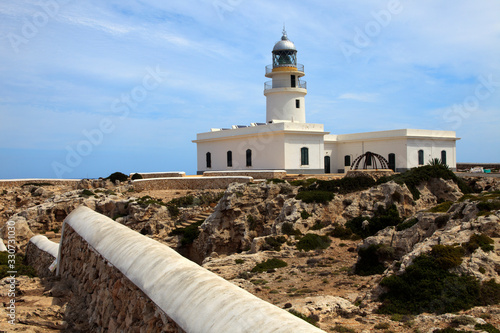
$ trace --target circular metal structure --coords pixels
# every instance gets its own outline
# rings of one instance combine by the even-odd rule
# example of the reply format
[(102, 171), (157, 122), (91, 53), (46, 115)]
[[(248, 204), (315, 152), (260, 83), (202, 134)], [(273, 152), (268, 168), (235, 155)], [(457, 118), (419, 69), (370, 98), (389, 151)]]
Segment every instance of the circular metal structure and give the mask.
[[(351, 166), (351, 170), (357, 170), (359, 167), (361, 161), (364, 161), (362, 165), (362, 169), (389, 169), (388, 162), (384, 157), (378, 154), (369, 151), (364, 154), (361, 155), (354, 160)], [(380, 168), (376, 165), (380, 164)]]
[(288, 39), (285, 29), (283, 29), (283, 36), (282, 36), (280, 41), (276, 43), (273, 49), (273, 51), (279, 51), (288, 50), (297, 51), (295, 46), (293, 42)]

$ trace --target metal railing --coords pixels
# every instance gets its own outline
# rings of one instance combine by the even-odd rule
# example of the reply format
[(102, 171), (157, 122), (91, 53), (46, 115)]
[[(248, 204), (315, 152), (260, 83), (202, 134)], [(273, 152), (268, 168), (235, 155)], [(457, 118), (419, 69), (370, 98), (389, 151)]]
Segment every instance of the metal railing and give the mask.
[[(264, 83), (264, 90), (267, 90), (275, 88), (292, 88), (291, 84), (291, 80), (272, 80)], [(293, 88), (300, 88), (307, 89), (307, 82), (299, 79), (296, 82), (296, 86)]]
[[(291, 64), (285, 64), (274, 67), (273, 67), (272, 63), (271, 65), (266, 66), (266, 74), (268, 74), (272, 72), (273, 70), (273, 68), (286, 67), (296, 67)], [(297, 64), (296, 69), (297, 67), (297, 71), (302, 72), (304, 72), (304, 65), (302, 64)]]

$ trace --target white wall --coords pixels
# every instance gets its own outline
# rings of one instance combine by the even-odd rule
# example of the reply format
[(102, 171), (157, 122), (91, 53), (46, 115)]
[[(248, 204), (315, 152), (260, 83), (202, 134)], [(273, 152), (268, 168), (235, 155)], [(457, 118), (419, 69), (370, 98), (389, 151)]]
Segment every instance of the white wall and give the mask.
[[(305, 173), (309, 170), (324, 170), (324, 135), (317, 136), (294, 134), (287, 134), (285, 141), (285, 170), (304, 170)], [(307, 147), (309, 154), (309, 165), (301, 165), (301, 148)]]

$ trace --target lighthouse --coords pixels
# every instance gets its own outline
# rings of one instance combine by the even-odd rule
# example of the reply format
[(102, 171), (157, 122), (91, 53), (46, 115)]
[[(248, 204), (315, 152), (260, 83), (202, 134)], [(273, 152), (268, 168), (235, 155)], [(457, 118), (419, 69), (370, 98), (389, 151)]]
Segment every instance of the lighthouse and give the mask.
[(293, 42), (289, 40), (285, 29), (283, 29), (283, 34), (280, 41), (275, 44), (272, 53), (272, 64), (267, 66), (265, 76), (272, 79), (266, 82), (264, 88), (264, 94), (266, 97), (266, 122), (271, 123), (281, 121), (287, 121), (301, 123), (306, 123), (305, 112), (305, 96), (307, 92), (306, 82), (301, 80), (304, 75), (304, 66), (297, 63), (297, 50)]

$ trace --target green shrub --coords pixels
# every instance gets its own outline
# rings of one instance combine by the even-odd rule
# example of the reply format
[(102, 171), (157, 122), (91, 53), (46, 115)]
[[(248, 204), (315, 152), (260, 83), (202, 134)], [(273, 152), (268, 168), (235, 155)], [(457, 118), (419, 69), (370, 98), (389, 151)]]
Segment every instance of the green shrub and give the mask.
[(446, 166), (441, 164), (435, 165), (427, 165), (412, 169), (404, 173), (388, 177), (382, 177), (376, 182), (380, 184), (392, 180), (400, 184), (406, 184), (406, 185), (412, 194), (414, 200), (418, 200), (420, 197), (420, 193), (417, 188), (418, 185), (433, 178), (441, 178), (447, 180), (451, 179), (456, 183), (464, 194), (473, 192), (471, 189), (463, 179), (459, 178)]
[(282, 226), (282, 233), (288, 235), (293, 235), (298, 236), (303, 234), (298, 230), (293, 228), (293, 224), (288, 222), (284, 222)]
[[(397, 313), (402, 314), (419, 314), (425, 312), (440, 313), (455, 312), (468, 309), (474, 306), (481, 306), (498, 303), (500, 299), (500, 285), (493, 280), (481, 284), (477, 279), (471, 276), (453, 274), (443, 267), (455, 266), (458, 249), (433, 248), (434, 253), (421, 255), (415, 258), (413, 262), (403, 274), (390, 276), (383, 279), (379, 284), (389, 290), (381, 296), (382, 304), (379, 308), (379, 312), (389, 314)], [(439, 260), (439, 258), (448, 258), (448, 260)]]
[(279, 259), (273, 258), (257, 264), (251, 271), (256, 273), (261, 272), (267, 271), (271, 269), (281, 268), (282, 267), (286, 267), (288, 264), (284, 261)]
[(439, 227), (437, 228), (442, 228), (446, 225), (450, 218), (450, 215), (446, 214), (442, 214), (444, 215), (437, 216), (434, 221), (434, 223)]
[(359, 258), (355, 266), (354, 273), (358, 275), (365, 276), (373, 275), (377, 274), (381, 274), (385, 271), (385, 267), (384, 262), (393, 258), (394, 250), (390, 247), (386, 245), (380, 244), (376, 245), (372, 244), (366, 248), (361, 248), (358, 252)]
[(494, 243), (493, 239), (482, 233), (483, 234), (473, 234), (470, 238), (470, 239), (467, 243), (463, 244), (464, 249), (468, 251), (469, 253), (473, 253), (477, 248), (481, 248), (484, 252), (490, 252), (494, 250), (494, 246), (491, 244), (495, 244)]
[[(345, 224), (346, 228), (350, 229), (356, 234), (363, 238), (375, 235), (379, 231), (389, 226), (396, 226), (402, 222), (398, 212), (397, 208), (394, 204), (385, 209), (381, 206), (379, 206), (377, 211), (372, 218), (364, 216), (357, 217), (349, 221)], [(366, 219), (369, 223), (367, 228), (363, 228), (363, 223)]]
[(361, 175), (356, 177), (344, 177), (340, 179), (328, 180), (318, 180), (317, 183), (310, 186), (311, 190), (327, 191), (336, 193), (345, 194), (364, 190), (370, 188), (376, 184), (375, 180), (371, 177), (366, 175)]
[(303, 314), (293, 309), (290, 309), (289, 312), (294, 315), (298, 317), (315, 326), (317, 326), (317, 324), (319, 320), (312, 316), (306, 316)]
[(301, 250), (308, 251), (319, 249), (325, 249), (329, 247), (331, 242), (330, 238), (327, 236), (320, 236), (316, 234), (308, 233), (298, 241), (297, 245), (297, 249)]
[(265, 250), (269, 250), (280, 251), (281, 249), (281, 245), (286, 242), (286, 238), (283, 236), (279, 236), (275, 237), (266, 237), (265, 242), (266, 240), (266, 243), (264, 247)]
[(242, 259), (235, 259), (235, 263), (239, 265), (244, 263), (244, 260)]
[(90, 190), (86, 189), (84, 189), (80, 194), (81, 197), (86, 197), (93, 196), (96, 194)]
[(351, 239), (351, 238), (353, 235), (353, 233), (351, 229), (344, 226), (342, 226), (338, 224), (337, 223), (334, 227), (333, 231), (330, 234), (331, 236), (342, 239), (343, 240)]
[(271, 178), (273, 179), (268, 179), (267, 182), (270, 183), (276, 183), (274, 184), (281, 183), (285, 183), (285, 180), (277, 178)]
[[(9, 259), (9, 253), (5, 251), (6, 252), (0, 252), (0, 279), (4, 278), (11, 275), (8, 271), (16, 271), (18, 276), (24, 275), (30, 277), (36, 277), (37, 275), (35, 269), (31, 266), (24, 264), (25, 259), (23, 255), (19, 254), (14, 254), (15, 258), (13, 259), (12, 256)], [(11, 267), (12, 263), (15, 267)], [(15, 262), (10, 261), (8, 260), (14, 260)]]
[(331, 192), (315, 190), (310, 190), (312, 191), (299, 191), (299, 192), (296, 197), (297, 200), (301, 200), (306, 203), (326, 203), (334, 199), (334, 194)]
[(192, 244), (194, 241), (199, 235), (200, 231), (199, 232), (199, 227), (204, 221), (201, 220), (186, 227), (178, 228), (175, 229), (171, 231), (169, 235), (171, 236), (176, 235), (180, 235), (182, 236), (181, 241), (181, 245), (184, 246)]
[(487, 323), (485, 324), (476, 324), (474, 328), (477, 330), (480, 330), (485, 331), (489, 333), (500, 333), (500, 330), (493, 326), (492, 324)]
[(450, 327), (448, 327), (443, 329), (439, 329), (433, 330), (433, 332), (431, 333), (473, 333), (472, 331), (468, 331), (458, 330), (454, 328)]
[(401, 231), (409, 228), (418, 223), (418, 219), (417, 218), (413, 218), (409, 220), (401, 223), (397, 225), (396, 229), (397, 231)]
[(314, 230), (320, 230), (327, 226), (328, 225), (327, 223), (329, 222), (323, 222), (320, 220), (316, 220), (314, 225), (309, 229)]
[(301, 214), (301, 218), (303, 219), (307, 219), (312, 216), (312, 215), (307, 212), (306, 210), (302, 210)]
[(108, 176), (106, 179), (108, 179), (112, 182), (114, 183), (118, 180), (119, 182), (123, 182), (128, 180), (128, 176), (120, 172), (115, 172)]
[(434, 258), (436, 262), (442, 269), (447, 270), (459, 266), (462, 262), (462, 258), (465, 253), (464, 249), (461, 247), (457, 247), (445, 245), (436, 245), (432, 247), (430, 255)]
[(314, 183), (315, 182), (319, 180), (315, 178), (307, 178), (309, 179), (295, 180), (288, 182), (293, 186), (298, 186), (307, 187)]
[(249, 225), (249, 229), (252, 230), (256, 230), (257, 226), (257, 222), (253, 215), (249, 215), (251, 214), (247, 215), (247, 221)]
[(333, 329), (333, 331), (343, 333), (356, 333), (356, 331), (354, 329), (348, 328), (344, 326), (340, 325), (336, 325)]
[(174, 205), (180, 207), (188, 207), (193, 205), (194, 203), (194, 197), (191, 195), (181, 197), (172, 199), (166, 204), (169, 205)]
[(452, 201), (446, 201), (442, 203), (441, 203), (436, 206), (429, 209), (429, 212), (437, 213), (440, 212), (445, 213), (449, 210), (453, 203)]
[(495, 201), (482, 201), (477, 204), (477, 207), (479, 211), (478, 215), (485, 215), (490, 212), (493, 211), (500, 210), (500, 201)]
[(137, 173), (136, 173), (132, 175), (131, 180), (142, 179), (143, 179), (143, 176), (141, 174)]
[(174, 218), (178, 216), (180, 212), (179, 208), (177, 206), (169, 205), (168, 204), (167, 208), (171, 216), (172, 217)]

